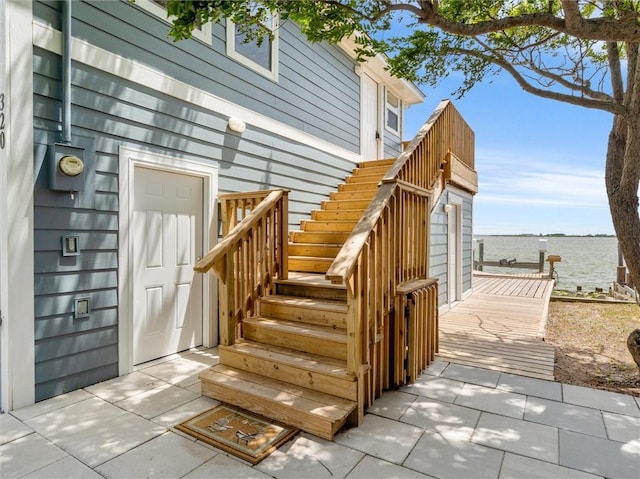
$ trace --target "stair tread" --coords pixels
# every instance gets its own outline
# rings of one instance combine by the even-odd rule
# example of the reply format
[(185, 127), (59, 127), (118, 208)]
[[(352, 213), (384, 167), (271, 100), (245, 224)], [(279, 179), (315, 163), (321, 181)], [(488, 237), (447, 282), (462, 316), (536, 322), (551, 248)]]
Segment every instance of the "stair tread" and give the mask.
[(260, 298), (260, 302), (281, 303), (300, 307), (329, 310), (339, 312), (347, 312), (347, 305), (345, 301), (328, 300), (324, 300), (308, 297), (309, 298), (274, 294), (273, 295), (265, 296)]
[(232, 349), (244, 355), (249, 355), (266, 359), (276, 362), (280, 362), (289, 366), (294, 366), (309, 370), (314, 370), (320, 373), (354, 381), (356, 378), (348, 374), (346, 361), (324, 356), (290, 349), (286, 348), (243, 339), (230, 346), (219, 345), (220, 349)]
[(288, 284), (300, 286), (311, 286), (339, 290), (346, 290), (346, 286), (334, 284), (327, 280), (323, 274), (300, 274), (293, 272), (288, 279), (279, 279), (275, 280), (275, 283), (280, 284)]
[(357, 407), (355, 402), (324, 393), (317, 392), (312, 390), (274, 379), (268, 378), (227, 366), (219, 364), (202, 372), (198, 377), (204, 382), (223, 385), (228, 388), (232, 388), (247, 394), (280, 404), (301, 412), (331, 421), (341, 421)]
[(298, 334), (313, 338), (332, 341), (338, 343), (343, 343), (346, 345), (347, 339), (345, 330), (331, 327), (318, 325), (310, 323), (305, 323), (281, 319), (258, 317), (246, 318), (243, 323), (257, 326), (288, 333)]

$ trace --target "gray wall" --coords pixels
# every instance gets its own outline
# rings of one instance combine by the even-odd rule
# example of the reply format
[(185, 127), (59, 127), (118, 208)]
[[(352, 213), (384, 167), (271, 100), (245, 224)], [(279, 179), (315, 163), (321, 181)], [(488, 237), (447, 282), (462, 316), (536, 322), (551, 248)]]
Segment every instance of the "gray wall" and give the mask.
[(440, 307), (448, 303), (448, 216), (443, 210), (443, 206), (449, 202), (449, 194), (452, 193), (462, 200), (462, 289), (463, 293), (471, 289), (472, 273), (472, 239), (473, 198), (471, 194), (451, 186), (447, 186), (431, 215), (430, 250), (430, 276), (439, 279), (439, 295), (438, 302)]
[[(87, 149), (87, 190), (71, 198), (68, 193), (49, 191), (45, 158), (47, 145), (60, 140), (60, 57), (36, 47), (34, 52), (35, 266), (36, 400), (40, 400), (117, 375), (117, 309), (118, 147), (126, 146), (216, 165), (219, 169), (219, 192), (280, 188), (290, 189), (290, 220), (292, 228), (326, 197), (353, 167), (352, 163), (283, 137), (250, 126), (240, 135), (227, 131), (227, 118), (224, 114), (208, 111), (74, 62), (72, 77), (72, 120), (73, 142)], [(359, 146), (359, 82), (350, 59), (337, 48), (321, 45), (310, 48), (301, 38), (295, 26), (287, 22), (281, 31), (280, 82), (275, 83), (225, 57), (223, 25), (215, 26), (213, 47), (196, 40), (175, 44), (166, 40), (166, 24), (127, 2), (96, 2), (92, 4), (74, 2), (74, 36), (161, 70), (167, 74), (355, 152)], [(58, 2), (35, 3), (34, 16), (60, 29)], [(70, 258), (60, 256), (62, 234), (79, 234), (82, 255)], [(92, 314), (86, 319), (73, 319), (73, 299), (86, 296), (91, 298)]]

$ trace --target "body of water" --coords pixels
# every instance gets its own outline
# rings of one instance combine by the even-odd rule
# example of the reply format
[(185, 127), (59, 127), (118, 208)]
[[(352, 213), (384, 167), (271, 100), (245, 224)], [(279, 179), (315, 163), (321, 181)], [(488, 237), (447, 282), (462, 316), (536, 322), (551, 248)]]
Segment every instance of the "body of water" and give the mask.
[[(547, 237), (475, 236), (477, 240), (484, 240), (484, 260), (516, 259), (521, 262), (537, 262), (539, 255), (539, 239), (547, 239), (547, 255), (558, 255), (562, 257), (562, 262), (554, 264), (558, 275), (558, 288), (562, 289), (575, 290), (577, 286), (582, 286), (585, 291), (592, 291), (597, 287), (602, 287), (606, 292), (616, 278), (616, 269), (618, 262), (618, 243), (616, 237)], [(496, 268), (484, 267), (485, 272), (530, 273), (535, 271), (530, 269), (508, 268)], [(549, 263), (545, 261), (545, 272), (549, 272)], [(476, 259), (478, 252), (476, 243), (475, 254)]]

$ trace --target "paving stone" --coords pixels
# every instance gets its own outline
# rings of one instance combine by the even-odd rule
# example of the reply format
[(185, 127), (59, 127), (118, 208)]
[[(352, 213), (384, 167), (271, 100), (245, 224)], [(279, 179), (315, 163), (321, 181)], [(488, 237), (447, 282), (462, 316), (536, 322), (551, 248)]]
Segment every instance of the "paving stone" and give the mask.
[(168, 432), (117, 457), (97, 467), (96, 471), (107, 478), (140, 477), (157, 477), (178, 478), (188, 473), (203, 464), (216, 455), (215, 451), (188, 440), (175, 434)]
[(48, 439), (55, 442), (60, 439), (68, 436), (95, 428), (98, 424), (110, 421), (125, 413), (123, 410), (107, 402), (90, 394), (88, 399), (83, 400), (32, 418), (26, 421), (26, 424)]
[(251, 467), (248, 463), (239, 460), (234, 457), (230, 457), (224, 454), (219, 454), (180, 479), (201, 479), (222, 478), (245, 479), (270, 479), (271, 477)]
[(562, 387), (561, 383), (514, 375), (506, 373), (501, 373), (497, 388), (506, 391), (558, 401), (562, 401)]
[(423, 374), (434, 376), (440, 376), (444, 370), (449, 364), (449, 362), (436, 358), (426, 369)]
[(622, 443), (564, 430), (560, 430), (559, 438), (560, 444), (560, 453), (559, 464), (565, 466), (592, 473), (601, 475), (611, 479), (627, 479), (640, 477), (640, 441), (635, 441), (631, 443)]
[(558, 429), (556, 428), (489, 413), (482, 413), (475, 431), (472, 436), (472, 442), (550, 462), (558, 463)]
[(621, 414), (636, 417), (640, 417), (640, 409), (632, 396), (622, 394), (603, 390), (598, 390), (574, 385), (562, 384), (564, 402)]
[(373, 478), (398, 479), (427, 479), (430, 477), (403, 467), (369, 456), (365, 456), (363, 460), (359, 463), (347, 477), (347, 479), (369, 479)]
[(363, 452), (310, 435), (303, 434), (297, 437), (274, 452), (254, 467), (266, 474), (280, 479), (321, 478), (344, 478), (364, 456)]
[(137, 395), (146, 391), (154, 389), (164, 384), (164, 381), (157, 378), (141, 372), (133, 372), (86, 388), (87, 391), (106, 401), (113, 403)]
[(199, 394), (192, 391), (167, 384), (161, 386), (115, 403), (116, 406), (139, 415), (148, 419), (159, 415), (191, 401), (199, 397)]
[(371, 407), (367, 411), (367, 412), (391, 419), (398, 420), (406, 411), (416, 399), (416, 395), (398, 391), (385, 391), (381, 397), (377, 398)]
[(102, 479), (103, 477), (85, 464), (71, 456), (68, 455), (55, 462), (41, 468), (23, 477), (22, 479)]
[(453, 402), (465, 383), (458, 381), (439, 377), (427, 376), (423, 376), (416, 381), (415, 383), (402, 388), (402, 390), (409, 393), (440, 400), (451, 403)]
[(569, 430), (606, 438), (606, 431), (601, 411), (594, 409), (538, 398), (529, 397), (527, 401), (526, 409), (524, 418), (525, 420)]
[(203, 396), (163, 413), (151, 419), (154, 422), (168, 428), (173, 427), (182, 422), (220, 404), (220, 402), (208, 397)]
[(615, 414), (616, 413), (603, 412), (602, 414), (609, 439), (622, 442), (640, 441), (640, 418)]
[(198, 374), (212, 366), (212, 363), (217, 363), (218, 359), (207, 358), (206, 356), (190, 355), (143, 369), (142, 372), (172, 384), (176, 385)]
[(456, 404), (480, 410), (517, 418), (523, 418), (526, 401), (526, 396), (486, 387), (466, 383), (459, 393), (455, 401)]
[(94, 467), (126, 452), (142, 444), (167, 431), (167, 429), (152, 422), (130, 413), (124, 411), (117, 417), (95, 422), (88, 428), (83, 428), (73, 433), (60, 435), (53, 442), (89, 466)]
[(519, 455), (508, 453), (506, 452), (500, 473), (499, 479), (596, 479), (602, 477), (588, 473), (550, 463)]
[(406, 467), (440, 479), (472, 479), (497, 478), (504, 453), (496, 450), (462, 440), (447, 438), (437, 432), (426, 431), (409, 456), (402, 465)]
[(4, 479), (17, 477), (21, 477), (64, 458), (67, 454), (61, 449), (38, 434), (31, 434), (0, 446), (0, 477)]
[(384, 460), (398, 464), (402, 463), (414, 446), (422, 434), (423, 430), (413, 426), (396, 422), (388, 419), (373, 415), (366, 415), (363, 422), (360, 426), (348, 429), (336, 435), (334, 439), (337, 443), (350, 447)]
[(420, 396), (401, 418), (401, 421), (410, 424), (435, 431), (448, 438), (456, 438), (462, 440), (469, 440), (479, 419), (481, 412), (476, 410), (427, 398), (421, 398)]
[(7, 443), (30, 434), (35, 431), (10, 414), (0, 414), (0, 445)]
[(489, 387), (496, 387), (500, 376), (500, 372), (485, 369), (455, 364), (449, 364), (446, 369), (439, 375), (446, 378), (473, 384)]
[(93, 395), (84, 390), (79, 389), (75, 391), (54, 397), (27, 407), (12, 411), (11, 414), (22, 421), (59, 409), (78, 402), (93, 398)]

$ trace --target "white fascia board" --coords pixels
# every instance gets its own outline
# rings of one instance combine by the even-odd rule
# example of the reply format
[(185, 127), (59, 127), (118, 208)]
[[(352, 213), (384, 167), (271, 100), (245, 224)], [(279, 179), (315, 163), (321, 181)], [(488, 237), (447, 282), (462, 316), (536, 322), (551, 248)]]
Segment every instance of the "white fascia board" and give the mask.
[[(327, 141), (212, 94), (169, 76), (148, 66), (113, 53), (82, 40), (73, 37), (72, 42), (72, 59), (78, 62), (145, 87), (173, 97), (185, 102), (231, 117), (240, 118), (246, 123), (272, 133), (304, 144), (355, 163), (362, 161), (359, 154), (337, 146)], [(61, 33), (48, 25), (33, 21), (33, 45), (56, 54), (61, 54)]]
[[(418, 104), (423, 102), (426, 96), (414, 83), (391, 75), (387, 69), (387, 61), (385, 55), (379, 54), (374, 57), (367, 59), (361, 66), (377, 76), (379, 80), (401, 99), (406, 106)], [(355, 51), (357, 47), (356, 36), (352, 35), (351, 37), (345, 38), (338, 44), (351, 58), (355, 59), (356, 55)]]

